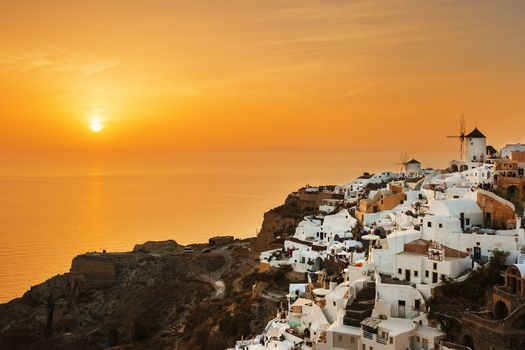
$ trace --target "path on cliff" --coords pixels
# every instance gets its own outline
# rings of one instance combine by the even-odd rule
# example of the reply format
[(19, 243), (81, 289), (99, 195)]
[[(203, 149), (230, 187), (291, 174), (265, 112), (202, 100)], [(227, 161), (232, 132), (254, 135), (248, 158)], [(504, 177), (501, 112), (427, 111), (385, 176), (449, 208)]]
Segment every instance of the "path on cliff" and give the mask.
[(225, 262), (223, 266), (217, 270), (204, 274), (199, 275), (200, 279), (211, 284), (215, 289), (215, 294), (212, 298), (218, 298), (222, 299), (225, 295), (226, 287), (225, 282), (221, 279), (224, 272), (230, 269), (233, 260), (231, 256), (230, 250), (227, 249), (227, 247), (222, 247), (215, 250), (215, 251), (223, 256), (225, 260)]

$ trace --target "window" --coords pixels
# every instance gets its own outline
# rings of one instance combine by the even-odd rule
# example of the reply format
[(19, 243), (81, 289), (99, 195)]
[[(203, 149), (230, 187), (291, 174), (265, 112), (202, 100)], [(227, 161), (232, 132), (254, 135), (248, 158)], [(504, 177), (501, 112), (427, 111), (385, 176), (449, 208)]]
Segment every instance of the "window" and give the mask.
[(341, 342), (343, 341), (343, 336), (342, 335), (338, 335), (338, 341)]
[(414, 270), (414, 276), (417, 277), (418, 277), (418, 271)]
[(393, 339), (394, 338), (390, 337), (390, 344), (393, 344)]
[(441, 223), (439, 223), (439, 228), (442, 228), (443, 226), (443, 224)]
[(466, 225), (470, 225), (470, 218), (466, 218)]
[(402, 274), (402, 269), (400, 268), (398, 268), (398, 274)]
[(430, 227), (432, 227), (432, 223), (429, 221), (428, 223), (427, 221), (427, 226)]
[(429, 271), (427, 270), (425, 270), (425, 277), (428, 278), (429, 276)]
[(351, 344), (355, 344), (355, 338), (353, 337), (351, 337), (350, 342)]
[(336, 305), (336, 301), (334, 301), (333, 304), (334, 308)]
[(433, 269), (436, 270), (437, 270), (437, 263), (433, 263)]

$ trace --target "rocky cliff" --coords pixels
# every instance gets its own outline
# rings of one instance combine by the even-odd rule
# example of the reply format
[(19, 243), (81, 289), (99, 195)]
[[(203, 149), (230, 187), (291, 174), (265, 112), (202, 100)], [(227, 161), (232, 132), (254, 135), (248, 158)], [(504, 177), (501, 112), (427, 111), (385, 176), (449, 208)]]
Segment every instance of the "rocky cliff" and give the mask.
[(261, 229), (254, 244), (254, 249), (258, 252), (276, 247), (281, 246), (285, 238), (294, 234), (297, 224), (306, 216), (316, 213), (318, 206), (315, 200), (305, 200), (294, 194), (290, 194), (286, 199), (284, 204), (270, 210), (265, 213)]
[(74, 257), (69, 273), (56, 276), (43, 283), (33, 287), (20, 298), (0, 306), (0, 349), (225, 349), (243, 336), (250, 337), (260, 332), (285, 300), (289, 281), (302, 281), (303, 276), (282, 270), (276, 270), (263, 273), (258, 272), (258, 251), (279, 243), (279, 237), (293, 232), (298, 221), (315, 210), (313, 203), (289, 195), (284, 204), (266, 213), (261, 231), (257, 238), (242, 240), (226, 239), (218, 246), (216, 240), (210, 245), (205, 244), (193, 245), (195, 253), (184, 255), (184, 247), (174, 241), (152, 242), (136, 245), (130, 253), (89, 253)]

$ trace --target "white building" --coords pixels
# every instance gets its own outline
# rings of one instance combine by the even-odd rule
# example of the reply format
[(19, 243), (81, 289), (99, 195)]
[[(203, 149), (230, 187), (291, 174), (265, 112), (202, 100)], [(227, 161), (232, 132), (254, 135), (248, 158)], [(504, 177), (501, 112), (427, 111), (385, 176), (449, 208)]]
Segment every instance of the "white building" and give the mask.
[(474, 168), (466, 170), (461, 173), (462, 177), (465, 178), (468, 183), (467, 186), (476, 186), (482, 183), (494, 183), (494, 164), (484, 164)]
[(499, 153), (501, 158), (508, 158), (510, 159), (512, 152), (517, 151), (524, 152), (525, 150), (525, 144), (518, 143), (516, 144), (508, 144), (500, 149)]
[[(477, 202), (473, 199), (457, 199), (453, 200), (436, 200), (431, 202), (429, 212), (423, 219), (422, 228), (422, 238), (426, 240), (437, 242), (450, 248), (477, 255), (476, 259), (486, 260), (492, 255), (491, 251), (495, 249), (506, 251), (510, 253), (508, 260), (509, 264), (515, 262), (518, 255), (525, 242), (524, 230), (520, 228), (507, 230), (495, 230), (482, 228), (483, 224), (483, 213)], [(518, 217), (518, 222), (517, 226), (519, 227), (521, 222)]]
[(423, 349), (427, 350), (438, 349), (439, 340), (445, 338), (445, 333), (435, 328), (430, 327), (425, 312), (425, 297), (416, 289), (409, 285), (404, 285), (383, 280), (377, 272), (375, 276), (376, 284), (376, 299), (372, 316), (361, 322), (362, 333), (361, 337), (362, 349), (387, 350)]
[(343, 319), (344, 311), (338, 315), (338, 316), (335, 322), (332, 323), (326, 330), (324, 335), (315, 346), (315, 350), (360, 350), (361, 340), (361, 329), (356, 327), (348, 326), (343, 324)]
[(423, 284), (430, 285), (439, 283), (443, 277), (457, 278), (464, 272), (472, 267), (472, 260), (469, 254), (443, 246), (438, 243), (433, 243), (420, 239), (406, 245), (404, 251), (396, 255), (394, 263), (394, 276), (401, 280), (413, 283), (417, 285)]

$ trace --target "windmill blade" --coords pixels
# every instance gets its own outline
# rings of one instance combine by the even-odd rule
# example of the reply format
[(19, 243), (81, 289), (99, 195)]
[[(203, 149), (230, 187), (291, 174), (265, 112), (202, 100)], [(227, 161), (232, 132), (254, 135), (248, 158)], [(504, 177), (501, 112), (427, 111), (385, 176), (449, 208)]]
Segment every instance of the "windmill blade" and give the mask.
[(400, 173), (404, 173), (403, 172), (406, 168), (407, 163), (408, 159), (408, 154), (405, 152), (401, 154), (400, 158), (400, 162), (399, 164), (401, 165), (400, 169)]
[(407, 165), (406, 164), (408, 160), (408, 155), (406, 152), (402, 154), (400, 160), (401, 158), (401, 162), (403, 165)]
[(463, 112), (461, 115), (460, 122), (460, 134), (463, 139), (465, 136), (465, 120)]

